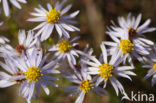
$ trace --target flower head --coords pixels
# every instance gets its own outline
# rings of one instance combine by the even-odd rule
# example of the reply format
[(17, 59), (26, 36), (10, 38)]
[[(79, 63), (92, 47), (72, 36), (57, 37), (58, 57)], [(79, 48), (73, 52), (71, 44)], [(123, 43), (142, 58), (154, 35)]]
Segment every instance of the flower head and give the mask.
[(7, 72), (0, 72), (0, 88), (3, 88), (11, 86), (17, 84), (22, 84), (25, 80), (24, 73), (21, 71), (20, 70), (17, 65), (16, 63), (16, 59), (13, 58), (6, 54), (3, 54), (3, 56), (5, 63), (1, 62), (0, 61), (0, 66)]
[(57, 44), (53, 46), (52, 45), (49, 49), (49, 51), (54, 51), (55, 53), (53, 58), (55, 59), (55, 58), (60, 61), (62, 61), (61, 63), (63, 66), (66, 62), (66, 58), (68, 61), (68, 63), (72, 63), (72, 64), (76, 65), (76, 61), (75, 57), (76, 57), (80, 56), (78, 54), (79, 50), (75, 49), (74, 47), (78, 45), (78, 43), (72, 43), (75, 41), (80, 38), (79, 37), (79, 36), (75, 37), (74, 38), (70, 40), (71, 39), (63, 39), (59, 40)]
[(144, 22), (141, 26), (140, 24), (142, 16), (142, 14), (140, 14), (136, 17), (132, 16), (130, 12), (127, 17), (127, 18), (122, 17), (122, 16), (118, 18), (118, 22), (119, 26), (114, 25), (109, 28), (109, 32), (108, 30), (107, 32), (110, 36), (111, 34), (116, 36), (119, 37), (123, 36), (124, 35), (128, 35), (131, 40), (133, 40), (137, 38), (142, 36), (143, 34), (148, 32), (152, 32), (156, 30), (156, 28), (152, 27), (149, 27), (149, 25), (151, 21), (150, 19), (146, 20), (145, 23)]
[(64, 87), (65, 88), (65, 92), (70, 92), (72, 93), (68, 96), (72, 96), (77, 94), (78, 92), (79, 94), (79, 95), (76, 100), (75, 103), (82, 103), (86, 94), (90, 92), (88, 91), (91, 91), (92, 90), (98, 94), (100, 94), (102, 96), (108, 93), (107, 92), (105, 89), (98, 86), (96, 86), (94, 81), (88, 73), (87, 71), (87, 67), (83, 64), (80, 64), (80, 68), (82, 69), (79, 69), (73, 65), (71, 64), (70, 68), (71, 67), (72, 69), (70, 70), (74, 70), (74, 73), (71, 72), (67, 70), (63, 72), (63, 77), (64, 77), (70, 81), (71, 82), (75, 84), (74, 86)]
[(125, 57), (125, 59), (124, 64), (128, 58), (129, 64), (130, 62), (133, 66), (132, 59), (131, 55), (132, 56), (136, 57), (137, 60), (143, 63), (144, 62), (142, 56), (149, 55), (149, 51), (151, 50), (151, 46), (155, 45), (154, 44), (153, 42), (147, 39), (143, 38), (143, 34), (148, 32), (152, 32), (156, 30), (156, 28), (152, 27), (149, 27), (149, 25), (151, 21), (150, 19), (146, 20), (142, 25), (140, 25), (142, 14), (140, 14), (136, 17), (132, 16), (130, 12), (127, 17), (128, 18), (121, 17), (120, 16), (118, 20), (119, 26), (116, 26), (113, 22), (113, 26), (112, 26), (108, 29), (107, 34), (112, 38), (114, 42), (106, 42), (105, 44), (109, 46), (110, 46), (111, 50), (110, 48), (111, 53), (110, 51), (111, 56), (115, 51), (116, 49), (114, 48), (120, 48), (117, 50), (122, 50), (122, 55), (126, 56)]
[(23, 53), (21, 52), (32, 52), (33, 49), (38, 48), (37, 44), (38, 42), (38, 38), (35, 38), (34, 36), (34, 32), (30, 30), (30, 32), (29, 30), (26, 36), (26, 31), (24, 30), (19, 30), (18, 37), (18, 42), (19, 42), (14, 49), (12, 46), (8, 45), (1, 48), (1, 51), (6, 54), (13, 56), (19, 56)]
[(128, 70), (133, 69), (133, 67), (131, 66), (120, 66), (120, 64), (123, 60), (123, 57), (121, 56), (121, 52), (120, 52), (117, 54), (114, 53), (110, 58), (111, 58), (109, 62), (107, 61), (108, 57), (107, 53), (104, 43), (104, 41), (101, 45), (102, 54), (100, 59), (99, 60), (94, 57), (95, 56), (91, 56), (86, 54), (83, 55), (87, 57), (91, 60), (89, 61), (85, 61), (84, 59), (83, 63), (85, 63), (89, 66), (87, 70), (87, 72), (91, 75), (95, 75), (96, 79), (97, 77), (96, 81), (95, 86), (98, 86), (104, 82), (104, 87), (103, 85), (104, 89), (107, 85), (107, 81), (108, 82), (110, 81), (113, 87), (114, 87), (117, 94), (118, 96), (118, 91), (119, 89), (122, 95), (123, 95), (123, 99), (129, 99), (129, 98), (126, 93), (122, 85), (116, 78), (116, 76), (127, 78), (131, 80), (132, 79), (128, 76), (131, 75), (136, 75), (132, 72)]
[(156, 45), (154, 45), (154, 50), (153, 50), (149, 53), (151, 54), (147, 56), (149, 57), (144, 57), (144, 59), (146, 63), (146, 64), (141, 67), (145, 68), (149, 69), (147, 73), (144, 78), (144, 80), (148, 79), (148, 78), (152, 77), (152, 86), (154, 86), (156, 82)]
[(134, 17), (129, 14), (126, 19), (123, 17), (119, 17), (118, 21), (119, 25), (120, 26), (116, 26), (113, 22), (113, 26), (112, 26), (108, 29), (107, 34), (112, 38), (114, 42), (106, 42), (104, 43), (110, 47), (110, 51), (109, 49), (111, 55), (120, 51), (122, 51), (122, 56), (124, 56), (124, 64), (126, 63), (126, 59), (133, 67), (132, 57), (133, 59), (134, 57), (140, 62), (144, 63), (144, 61), (142, 57), (145, 56), (149, 55), (149, 53), (151, 50), (151, 46), (155, 45), (153, 44), (155, 43), (151, 41), (147, 39), (146, 39), (142, 36), (144, 33), (151, 32), (156, 30), (156, 28), (152, 27), (149, 27), (149, 25), (151, 21), (150, 19), (146, 20), (144, 24), (140, 25), (139, 26), (141, 19), (142, 15), (140, 13), (137, 17), (137, 18)]
[[(49, 84), (53, 86), (58, 87), (58, 85), (51, 81), (54, 80), (58, 80), (58, 78), (52, 76), (51, 74), (61, 73), (55, 68), (58, 68), (57, 62), (53, 61), (45, 62), (48, 56), (48, 54), (46, 55), (42, 58), (43, 55), (42, 50), (36, 50), (36, 49), (32, 51), (31, 53), (27, 52), (22, 54), (21, 57), (16, 57), (16, 64), (18, 64), (17, 67), (24, 73), (24, 77), (25, 79), (21, 86), (20, 91), (20, 95), (22, 95), (27, 99), (28, 103), (32, 100), (31, 99), (35, 94), (34, 90), (40, 86), (41, 86), (46, 93), (48, 95), (50, 92), (47, 86)], [(39, 91), (36, 92), (39, 94)]]

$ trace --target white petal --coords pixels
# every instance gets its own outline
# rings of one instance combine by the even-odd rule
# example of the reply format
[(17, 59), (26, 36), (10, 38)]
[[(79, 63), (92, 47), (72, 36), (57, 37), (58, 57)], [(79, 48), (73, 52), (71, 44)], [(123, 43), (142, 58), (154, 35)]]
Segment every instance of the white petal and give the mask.
[(77, 98), (75, 102), (76, 103), (82, 103), (84, 99), (85, 95), (85, 94), (82, 90), (81, 92)]
[(47, 3), (47, 7), (49, 11), (52, 7), (50, 3)]
[(136, 20), (134, 28), (135, 30), (137, 28), (141, 20), (142, 16), (142, 14), (139, 14)]
[(9, 87), (17, 83), (15, 82), (8, 81), (4, 80), (0, 80), (0, 88), (4, 88)]
[(50, 91), (46, 85), (41, 84), (42, 87), (47, 95), (51, 94), (50, 93)]
[(40, 29), (41, 28), (47, 24), (48, 23), (44, 22), (38, 25), (38, 26), (33, 29), (34, 30)]
[(10, 0), (11, 3), (18, 8), (21, 9), (21, 7), (19, 3), (18, 4), (17, 0)]
[(22, 3), (27, 3), (27, 1), (25, 0), (17, 0)]
[(154, 86), (156, 82), (156, 75), (153, 75), (152, 80), (152, 86)]
[(36, 22), (40, 22), (44, 21), (42, 22), (46, 21), (46, 17), (38, 17), (34, 18), (31, 18), (26, 21)]
[(56, 24), (55, 25), (56, 29), (60, 37), (62, 37), (62, 31), (60, 27), (60, 25)]
[(69, 31), (73, 31), (71, 32), (76, 31), (74, 29), (67, 24), (63, 23), (60, 25), (65, 29)]
[(110, 78), (111, 83), (114, 88), (117, 95), (118, 97), (119, 92), (118, 87), (116, 83), (114, 78)]
[(61, 11), (61, 15), (65, 14), (67, 12), (71, 9), (72, 5), (71, 3), (70, 5), (69, 5), (62, 10)]
[(50, 36), (53, 31), (54, 27), (54, 25), (52, 24), (48, 24), (44, 31), (43, 32), (41, 36), (41, 41), (47, 40)]
[(123, 66), (121, 67), (117, 67), (118, 72), (119, 71), (132, 70), (134, 68), (130, 66)]
[(150, 45), (155, 45), (153, 44), (155, 43), (150, 40), (142, 38), (137, 38), (140, 40)]
[(24, 44), (26, 39), (26, 37), (25, 30), (19, 30), (18, 36), (19, 44)]
[(149, 19), (147, 20), (146, 20), (144, 24), (139, 27), (138, 30), (140, 32), (143, 30), (150, 24), (151, 20)]
[(8, 0), (2, 0), (4, 12), (7, 17), (11, 16), (10, 15), (10, 12), (9, 7)]
[(127, 78), (132, 81), (132, 78), (131, 80), (130, 76), (127, 75), (122, 72), (118, 72), (117, 74), (116, 72), (116, 75), (126, 78)]
[(102, 51), (104, 63), (108, 63), (107, 60), (107, 52), (103, 41), (102, 44), (100, 46)]

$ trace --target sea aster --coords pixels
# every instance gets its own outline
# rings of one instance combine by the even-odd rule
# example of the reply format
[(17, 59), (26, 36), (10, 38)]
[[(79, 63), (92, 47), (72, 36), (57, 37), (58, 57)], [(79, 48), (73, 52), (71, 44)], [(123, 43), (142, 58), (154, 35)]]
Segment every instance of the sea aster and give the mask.
[(102, 43), (101, 46), (102, 54), (102, 58), (99, 59), (101, 60), (96, 59), (94, 56), (90, 56), (86, 54), (82, 54), (85, 56), (89, 58), (91, 60), (89, 61), (84, 61), (86, 60), (82, 61), (90, 66), (88, 69), (88, 73), (91, 75), (95, 75), (97, 79), (96, 83), (94, 84), (97, 86), (99, 86), (102, 82), (104, 88), (106, 87), (108, 82), (110, 81), (110, 82), (114, 88), (116, 92), (117, 96), (119, 94), (119, 90), (123, 96), (122, 99), (129, 99), (129, 98), (126, 93), (122, 85), (116, 78), (116, 76), (127, 78), (131, 80), (130, 76), (128, 75), (134, 75), (132, 76), (136, 75), (131, 71), (129, 71), (133, 69), (133, 67), (131, 66), (119, 66), (122, 61), (123, 61), (123, 57), (119, 55), (122, 53), (120, 52), (117, 54), (112, 55), (110, 61), (108, 61), (108, 57), (106, 49), (104, 45), (104, 43)]
[(0, 66), (8, 73), (2, 72), (0, 72), (0, 88), (3, 88), (11, 86), (17, 84), (23, 83), (24, 79), (25, 81), (24, 73), (19, 70), (21, 69), (18, 69), (18, 68), (13, 58), (12, 58), (7, 55), (2, 55), (0, 56), (4, 57), (4, 59), (5, 63), (1, 62), (0, 61)]
[(80, 43), (72, 43), (76, 40), (80, 38), (79, 37), (78, 35), (77, 37), (75, 37), (71, 40), (67, 39), (63, 39), (59, 40), (57, 44), (53, 46), (52, 45), (49, 49), (49, 51), (51, 51), (55, 52), (53, 59), (57, 58), (55, 59), (60, 60), (61, 60), (61, 61), (62, 66), (65, 62), (66, 64), (66, 58), (70, 64), (71, 63), (75, 65), (76, 63), (75, 55), (77, 58), (79, 56), (78, 53), (79, 50), (75, 49), (74, 47), (78, 45)]
[(68, 31), (75, 32), (73, 31), (78, 31), (80, 30), (76, 27), (70, 24), (74, 24), (77, 22), (73, 20), (69, 20), (74, 18), (78, 15), (79, 11), (76, 11), (71, 14), (65, 16), (65, 12), (66, 13), (70, 10), (72, 6), (71, 4), (66, 7), (63, 9), (62, 9), (64, 4), (66, 1), (67, 0), (63, 0), (61, 3), (57, 2), (54, 7), (54, 8), (49, 4), (47, 4), (47, 6), (48, 10), (44, 9), (40, 4), (39, 7), (40, 8), (35, 8), (36, 13), (31, 13), (32, 16), (36, 16), (37, 17), (28, 19), (28, 21), (35, 22), (43, 22), (33, 29), (34, 30), (39, 30), (37, 34), (35, 35), (37, 36), (41, 35), (41, 41), (47, 40), (53, 32), (54, 27), (55, 27), (57, 32), (58, 32), (58, 33), (61, 38), (63, 34), (66, 38), (69, 38), (70, 36), (68, 32)]
[(154, 50), (149, 53), (151, 54), (147, 56), (149, 57), (144, 57), (144, 61), (145, 60), (147, 64), (142, 66), (144, 67), (142, 68), (146, 68), (149, 69), (148, 72), (144, 78), (145, 80), (151, 77), (152, 77), (152, 85), (153, 87), (156, 82), (156, 45), (154, 45)]
[(16, 55), (20, 56), (22, 52), (27, 52), (25, 51), (29, 52), (32, 52), (33, 49), (37, 48), (37, 46), (38, 38), (35, 38), (34, 36), (34, 32), (30, 30), (26, 36), (26, 34), (25, 30), (19, 30), (18, 37), (19, 44), (14, 48), (10, 45), (7, 45), (0, 48), (0, 51), (6, 54), (13, 56), (18, 56)]
[(66, 73), (62, 76), (64, 77), (70, 81), (71, 82), (75, 84), (74, 86), (64, 87), (65, 90), (63, 91), (67, 92), (71, 92), (72, 93), (68, 96), (70, 97), (75, 95), (79, 93), (79, 95), (76, 100), (75, 103), (82, 103), (86, 94), (90, 91), (92, 90), (98, 94), (102, 96), (105, 94), (107, 94), (107, 92), (104, 88), (100, 88), (100, 87), (94, 85), (94, 81), (91, 77), (87, 72), (86, 70), (87, 70), (86, 66), (85, 66), (82, 64), (79, 65), (81, 66), (75, 66), (73, 65), (71, 66), (72, 70), (75, 70), (74, 73), (67, 71), (64, 72)]
[(45, 62), (49, 54), (48, 54), (43, 57), (43, 55), (42, 50), (33, 50), (33, 52), (31, 54), (27, 52), (26, 51), (26, 55), (24, 54), (23, 53), (19, 59), (17, 56), (16, 60), (17, 60), (16, 64), (20, 70), (24, 73), (25, 80), (22, 84), (20, 89), (19, 92), (20, 95), (23, 95), (24, 99), (25, 97), (28, 103), (29, 103), (31, 102), (31, 98), (35, 96), (35, 90), (36, 88), (37, 93), (38, 97), (40, 93), (39, 86), (40, 88), (40, 85), (48, 96), (50, 92), (47, 86), (49, 84), (55, 87), (57, 87), (59, 86), (52, 81), (58, 80), (58, 78), (52, 76), (51, 74), (54, 74), (61, 73), (57, 70), (56, 70), (58, 67), (57, 63), (55, 61)]
[(151, 46), (155, 45), (154, 44), (153, 42), (149, 40), (144, 38), (143, 35), (144, 33), (151, 32), (156, 30), (156, 28), (150, 27), (149, 26), (149, 25), (151, 21), (149, 18), (145, 23), (140, 26), (139, 26), (141, 19), (142, 15), (140, 13), (137, 18), (131, 16), (130, 12), (127, 18), (128, 19), (124, 19), (124, 17), (119, 17), (118, 21), (119, 25), (120, 26), (116, 26), (114, 22), (113, 21), (113, 26), (110, 26), (110, 28), (108, 28), (107, 34), (112, 38), (114, 42), (105, 42), (105, 44), (110, 46), (110, 50), (109, 50), (112, 55), (117, 47), (120, 52), (120, 50), (122, 51), (122, 55), (124, 55), (124, 62), (126, 62), (127, 57), (128, 59), (128, 60), (132, 65), (132, 60), (131, 55), (133, 55), (141, 62), (143, 62), (142, 56), (148, 55), (150, 50), (151, 50)]

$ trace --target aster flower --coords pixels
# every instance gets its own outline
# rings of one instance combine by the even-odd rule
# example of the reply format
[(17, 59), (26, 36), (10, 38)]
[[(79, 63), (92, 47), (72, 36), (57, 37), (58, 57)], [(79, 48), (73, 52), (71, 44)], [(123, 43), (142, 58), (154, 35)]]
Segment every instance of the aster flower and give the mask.
[(53, 58), (54, 60), (55, 58), (60, 61), (61, 59), (61, 64), (64, 65), (66, 60), (67, 59), (69, 63), (71, 63), (75, 65), (76, 63), (75, 55), (77, 58), (79, 56), (78, 53), (79, 50), (76, 50), (74, 47), (78, 45), (80, 43), (72, 43), (76, 40), (80, 38), (79, 37), (78, 35), (77, 37), (75, 37), (71, 40), (69, 42), (69, 39), (63, 39), (59, 40), (57, 44), (49, 48), (49, 51), (56, 51)]
[(40, 51), (36, 50), (33, 50), (32, 54), (31, 54), (27, 52), (26, 51), (26, 55), (23, 53), (19, 59), (17, 56), (16, 60), (17, 60), (16, 64), (20, 70), (24, 73), (25, 81), (23, 82), (19, 91), (19, 94), (26, 98), (27, 102), (29, 103), (31, 102), (31, 98), (35, 96), (35, 88), (38, 96), (39, 96), (40, 92), (39, 87), (40, 87), (40, 85), (48, 96), (50, 92), (47, 86), (48, 84), (54, 86), (54, 87), (58, 87), (59, 86), (52, 81), (58, 80), (59, 79), (50, 75), (53, 74), (61, 73), (55, 69), (59, 67), (55, 61), (45, 62), (49, 54), (48, 54), (43, 57), (43, 54), (41, 50)]
[[(107, 33), (111, 35), (114, 35), (118, 37), (121, 37), (121, 33), (124, 33), (122, 32), (127, 33), (123, 35), (129, 35), (129, 38), (132, 39), (137, 39), (141, 36), (142, 37), (144, 33), (151, 32), (155, 31), (156, 29), (156, 28), (152, 27), (149, 27), (149, 25), (151, 22), (151, 20), (149, 19), (145, 21), (146, 22), (141, 25), (140, 24), (142, 16), (142, 14), (139, 14), (136, 19), (133, 15), (132, 17), (130, 12), (125, 20), (124, 17), (119, 17), (118, 20), (119, 26), (116, 26), (114, 22), (112, 21), (113, 26), (112, 26), (109, 28), (108, 29)], [(146, 43), (146, 41), (141, 41), (144, 42)]]
[[(137, 58), (135, 59), (139, 59), (137, 60), (143, 63), (144, 62), (142, 56), (146, 56), (149, 55), (149, 51), (151, 50), (150, 46), (154, 44), (153, 42), (143, 38), (135, 39), (131, 40), (129, 39), (129, 35), (125, 35), (127, 34), (121, 32), (121, 34), (124, 34), (120, 36), (122, 37), (119, 38), (113, 35), (109, 35), (113, 40), (115, 42), (106, 42), (104, 43), (110, 47), (108, 50), (109, 54), (111, 54), (111, 55), (115, 53), (117, 54), (117, 53), (121, 51), (122, 52), (121, 56), (122, 55), (124, 59), (124, 65), (125, 63), (128, 58), (128, 62), (133, 66), (132, 58), (135, 57)], [(149, 44), (145, 44), (142, 42), (140, 41), (147, 41), (145, 42)]]
[(9, 3), (13, 4), (13, 5), (19, 9), (21, 9), (21, 7), (19, 3), (19, 2), (23, 3), (27, 3), (27, 1), (25, 0), (0, 0), (0, 2), (2, 2), (4, 12), (7, 17), (11, 16), (10, 15), (10, 12)]
[(150, 50), (151, 50), (151, 46), (155, 45), (154, 44), (153, 42), (149, 40), (144, 38), (143, 35), (144, 33), (151, 32), (156, 30), (156, 28), (151, 27), (150, 29), (149, 25), (151, 21), (149, 18), (145, 23), (140, 26), (139, 26), (141, 19), (142, 15), (140, 13), (137, 18), (133, 17), (131, 17), (131, 14), (129, 14), (126, 20), (122, 17), (119, 17), (118, 22), (119, 22), (119, 26), (116, 26), (113, 21), (113, 26), (109, 27), (107, 33), (114, 41), (115, 42), (105, 42), (105, 44), (111, 46), (111, 50), (110, 48), (111, 54), (114, 53), (115, 48), (119, 48), (119, 50), (122, 50), (122, 54), (124, 55), (124, 58), (125, 62), (127, 57), (128, 59), (128, 61), (132, 63), (132, 57), (131, 59), (130, 54), (134, 55), (140, 62), (143, 62), (143, 59), (139, 56), (142, 55), (148, 55)]
[(102, 54), (102, 58), (99, 59), (101, 60), (96, 59), (94, 56), (89, 56), (85, 54), (82, 55), (84, 55), (90, 59), (90, 61), (84, 61), (86, 60), (82, 61), (90, 66), (88, 69), (88, 73), (91, 75), (95, 75), (97, 79), (96, 83), (94, 84), (97, 86), (103, 83), (104, 85), (103, 84), (104, 89), (106, 87), (108, 82), (110, 81), (110, 82), (114, 88), (116, 92), (117, 96), (119, 94), (119, 90), (123, 96), (122, 99), (129, 99), (129, 98), (126, 93), (122, 85), (116, 78), (116, 76), (121, 77), (127, 78), (131, 80), (130, 76), (128, 75), (132, 75), (134, 76), (135, 74), (129, 70), (131, 70), (134, 68), (131, 66), (119, 66), (119, 64), (123, 61), (123, 57), (120, 56), (121, 52), (120, 52), (117, 54), (112, 55), (110, 60), (108, 63), (108, 57), (105, 46), (104, 47), (104, 43), (102, 43), (101, 46)]
[(41, 35), (41, 41), (47, 40), (49, 38), (53, 31), (53, 30), (55, 26), (57, 33), (58, 31), (58, 33), (61, 38), (63, 34), (66, 38), (69, 38), (70, 36), (68, 32), (68, 31), (75, 32), (73, 31), (78, 31), (80, 30), (76, 27), (70, 24), (74, 24), (77, 22), (73, 20), (69, 20), (74, 18), (78, 15), (79, 11), (76, 11), (69, 15), (66, 15), (65, 17), (65, 13), (66, 13), (70, 10), (72, 6), (71, 4), (67, 6), (63, 9), (62, 9), (64, 4), (66, 1), (67, 0), (63, 0), (60, 4), (59, 2), (56, 3), (54, 8), (49, 4), (47, 4), (47, 6), (48, 10), (44, 9), (40, 4), (39, 7), (40, 8), (35, 8), (36, 13), (32, 13), (30, 14), (37, 17), (29, 19), (28, 20), (28, 21), (35, 22), (43, 22), (33, 29), (34, 30), (39, 30), (37, 34), (35, 35), (37, 36)]
[(0, 61), (0, 66), (7, 72), (0, 72), (0, 88), (2, 88), (9, 87), (13, 85), (22, 83), (25, 79), (24, 75), (22, 74), (25, 74), (21, 72), (15, 64), (14, 60), (10, 57), (7, 55), (2, 55), (0, 56), (4, 57), (4, 59), (5, 63), (1, 62)]
[(144, 57), (144, 61), (145, 60), (147, 64), (142, 66), (144, 67), (142, 68), (148, 68), (149, 69), (148, 72), (144, 78), (144, 80), (148, 79), (148, 78), (152, 77), (152, 86), (154, 86), (156, 82), (156, 45), (154, 45), (154, 50), (149, 53), (151, 54), (147, 56), (149, 57)]
[(76, 100), (75, 103), (82, 103), (86, 94), (90, 91), (92, 90), (98, 94), (102, 96), (105, 96), (103, 95), (108, 93), (107, 92), (104, 88), (100, 88), (100, 87), (94, 85), (94, 81), (91, 77), (87, 72), (86, 70), (87, 70), (86, 66), (85, 66), (82, 64), (81, 63), (79, 67), (77, 66), (71, 65), (73, 66), (71, 66), (73, 70), (76, 70), (74, 71), (76, 72), (72, 73), (68, 71), (65, 71), (65, 74), (62, 76), (64, 77), (70, 81), (71, 82), (75, 84), (74, 86), (64, 87), (65, 90), (63, 91), (67, 92), (71, 92), (71, 93), (68, 97), (74, 96), (75, 95), (79, 93), (79, 95)]
[(7, 54), (10, 55), (14, 56), (19, 55), (17, 56), (21, 55), (22, 51), (33, 52), (31, 51), (35, 48), (37, 48), (37, 46), (38, 38), (35, 38), (34, 36), (34, 32), (30, 30), (26, 36), (26, 34), (25, 30), (19, 30), (18, 37), (19, 44), (17, 45), (15, 49), (11, 46), (10, 45), (6, 45), (6, 46), (1, 48), (0, 51), (2, 51), (2, 52)]

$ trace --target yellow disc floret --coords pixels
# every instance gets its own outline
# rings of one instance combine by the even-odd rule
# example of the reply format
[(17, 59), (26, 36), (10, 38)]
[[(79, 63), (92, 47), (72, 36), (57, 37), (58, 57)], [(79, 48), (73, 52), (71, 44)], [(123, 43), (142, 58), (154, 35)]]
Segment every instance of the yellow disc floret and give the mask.
[(153, 66), (153, 69), (156, 70), (156, 62)]
[(98, 75), (102, 76), (101, 77), (102, 79), (103, 77), (106, 83), (107, 81), (111, 76), (112, 78), (113, 69), (114, 67), (108, 64), (104, 64), (97, 66), (99, 67), (99, 71), (98, 69), (99, 73)]
[(48, 14), (46, 14), (47, 22), (52, 23), (58, 23), (60, 19), (61, 16), (60, 11), (59, 9), (57, 12), (56, 8), (53, 9), (52, 7)]
[(123, 51), (122, 52), (123, 55), (129, 53), (133, 50), (134, 50), (133, 46), (134, 46), (133, 42), (132, 44), (130, 40), (121, 40), (120, 42), (119, 49)]
[(25, 78), (29, 80), (29, 82), (33, 82), (31, 81), (36, 82), (40, 80), (40, 79), (43, 74), (40, 72), (42, 72), (38, 67), (32, 66), (27, 69), (29, 70), (24, 73), (26, 73)]
[(71, 49), (72, 45), (69, 45), (71, 44), (67, 41), (69, 40), (65, 40), (63, 39), (59, 41), (58, 44), (58, 49), (59, 51), (64, 53), (65, 52), (69, 51)]
[(85, 81), (81, 81), (80, 87), (80, 91), (81, 90), (85, 93), (86, 93), (92, 89), (93, 87), (93, 85), (90, 80), (83, 80)]

